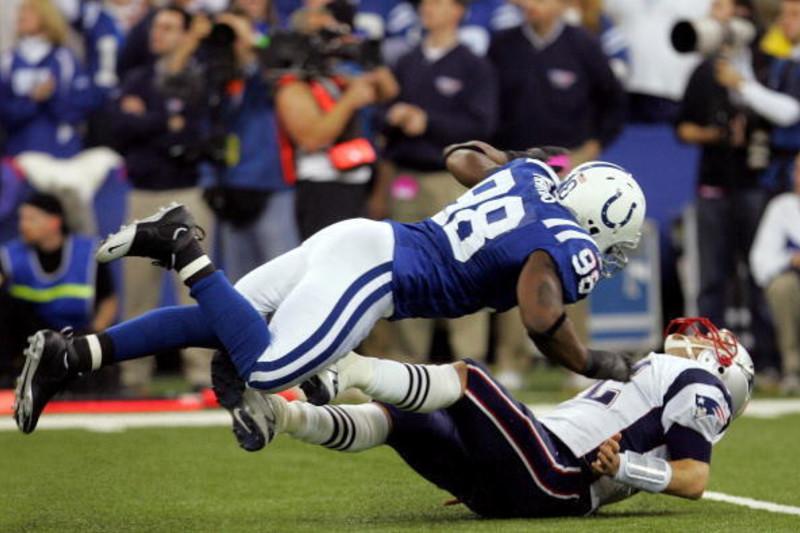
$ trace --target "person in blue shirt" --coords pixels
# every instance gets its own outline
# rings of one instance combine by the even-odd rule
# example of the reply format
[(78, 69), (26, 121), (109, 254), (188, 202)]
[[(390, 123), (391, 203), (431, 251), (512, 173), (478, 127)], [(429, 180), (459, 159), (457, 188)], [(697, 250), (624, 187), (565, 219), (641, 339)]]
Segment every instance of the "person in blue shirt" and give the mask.
[[(626, 263), (625, 248), (637, 246), (645, 212), (645, 198), (632, 176), (616, 165), (596, 161), (577, 168), (561, 183), (545, 162), (553, 153), (545, 149), (506, 153), (479, 141), (448, 147), (444, 155), (448, 170), (470, 190), (436, 215), (419, 223), (404, 224), (390, 221), (347, 220), (324, 229), (293, 250), (249, 273), (233, 287), (200, 248), (197, 230), (189, 212), (181, 205), (170, 206), (109, 236), (98, 251), (97, 258), (103, 263), (125, 256), (145, 256), (178, 273), (199, 305), (155, 310), (97, 335), (69, 338), (52, 331), (40, 331), (33, 337), (17, 393), (15, 417), (22, 432), (32, 432), (45, 405), (75, 374), (173, 347), (196, 345), (226, 348), (216, 362), (231, 359), (239, 375), (253, 388), (278, 392), (299, 383), (312, 403), (325, 404), (338, 392), (335, 363), (358, 345), (379, 318), (458, 317), (488, 307), (503, 311), (517, 305), (526, 330), (546, 356), (588, 377), (629, 380), (630, 362), (621, 354), (587, 349), (580, 343), (563, 307), (588, 295), (602, 275), (609, 275)], [(378, 385), (408, 399), (409, 406), (424, 406), (427, 399), (445, 394), (431, 377), (435, 367), (412, 373), (403, 363), (386, 360)], [(230, 389), (233, 394), (220, 393), (219, 402), (234, 414), (234, 430), (247, 449), (263, 446), (265, 437), (242, 410), (240, 389)]]
[(82, 141), (77, 128), (91, 107), (90, 81), (74, 55), (65, 45), (67, 37), (67, 24), (50, 0), (27, 0), (20, 5), (17, 27), (18, 43), (0, 58), (0, 122), (8, 134), (6, 152), (12, 156), (25, 151), (38, 151), (62, 158), (71, 157), (82, 149)]

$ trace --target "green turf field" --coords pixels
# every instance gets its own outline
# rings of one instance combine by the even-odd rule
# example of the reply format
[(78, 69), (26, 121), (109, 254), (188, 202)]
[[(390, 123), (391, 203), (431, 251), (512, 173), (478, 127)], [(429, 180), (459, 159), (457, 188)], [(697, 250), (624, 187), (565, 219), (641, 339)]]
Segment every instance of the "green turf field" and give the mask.
[[(201, 428), (132, 429), (111, 434), (76, 430), (41, 430), (27, 437), (13, 431), (0, 431), (0, 532), (157, 531), (171, 532), (194, 531), (326, 532), (333, 531), (601, 531), (800, 531), (800, 517), (747, 509), (733, 504), (705, 501), (691, 502), (665, 496), (641, 495), (602, 510), (598, 518), (538, 520), (482, 520), (461, 506), (443, 507), (447, 495), (418, 477), (388, 448), (353, 454), (343, 454), (280, 438), (263, 452), (252, 454), (240, 451), (226, 427)], [(800, 507), (800, 469), (796, 460), (800, 444), (800, 414), (770, 420), (739, 418), (715, 450), (710, 490)]]

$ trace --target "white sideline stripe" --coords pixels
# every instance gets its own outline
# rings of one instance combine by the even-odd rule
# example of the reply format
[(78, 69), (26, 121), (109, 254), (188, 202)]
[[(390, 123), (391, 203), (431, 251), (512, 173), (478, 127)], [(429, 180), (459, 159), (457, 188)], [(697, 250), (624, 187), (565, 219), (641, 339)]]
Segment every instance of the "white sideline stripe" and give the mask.
[[(40, 418), (37, 429), (82, 429), (101, 432), (109, 432), (122, 431), (129, 428), (170, 427), (192, 427), (225, 426), (230, 424), (230, 416), (222, 409), (197, 411), (142, 413), (90, 414), (46, 414)], [(800, 413), (800, 399), (760, 399), (752, 401), (744, 415), (746, 417), (771, 419), (786, 415)], [(543, 416), (553, 411), (558, 404), (530, 404), (528, 406), (536, 416)], [(11, 415), (0, 417), (0, 431), (17, 431), (17, 427)]]
[(746, 507), (753, 509), (769, 511), (770, 512), (800, 516), (800, 507), (797, 507), (743, 497), (729, 495), (724, 493), (706, 491), (703, 496), (703, 499), (722, 502), (729, 503)]
[[(46, 414), (40, 418), (37, 427), (37, 431), (44, 429), (80, 429), (99, 432), (118, 432), (133, 428), (170, 427), (168, 428), (223, 426), (230, 425), (231, 421), (229, 414), (222, 409), (191, 412), (126, 413), (108, 414)], [(0, 431), (18, 430), (13, 418), (8, 416), (0, 419)]]

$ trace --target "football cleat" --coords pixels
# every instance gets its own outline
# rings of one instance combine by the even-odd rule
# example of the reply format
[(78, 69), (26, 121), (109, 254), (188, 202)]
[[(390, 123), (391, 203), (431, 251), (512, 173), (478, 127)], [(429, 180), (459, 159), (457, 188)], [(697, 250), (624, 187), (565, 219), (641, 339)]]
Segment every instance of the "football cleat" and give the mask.
[(50, 330), (41, 330), (29, 338), (29, 344), (25, 351), (26, 360), (15, 391), (14, 418), (20, 430), (27, 435), (35, 430), (40, 416), (47, 403), (68, 384), (78, 376), (78, 372), (69, 366), (76, 364), (77, 357), (74, 352), (70, 331), (62, 333)]
[(306, 397), (307, 402), (317, 406), (329, 404), (340, 392), (340, 385), (339, 372), (336, 365), (332, 364), (324, 369), (319, 373), (304, 381), (300, 386)]
[(96, 254), (96, 261), (106, 263), (125, 256), (146, 257), (154, 260), (154, 264), (170, 269), (175, 267), (176, 254), (194, 239), (201, 240), (203, 236), (203, 230), (195, 225), (193, 218), (183, 204), (173, 203), (148, 217), (121, 227), (119, 231), (108, 236), (101, 244)]
[(232, 418), (232, 430), (240, 447), (245, 450), (251, 452), (260, 450), (275, 437), (275, 421), (268, 401), (258, 392), (247, 388), (244, 380), (240, 377), (236, 368), (228, 354), (222, 351), (217, 351), (212, 358), (211, 368), (212, 388), (220, 405), (228, 410)]

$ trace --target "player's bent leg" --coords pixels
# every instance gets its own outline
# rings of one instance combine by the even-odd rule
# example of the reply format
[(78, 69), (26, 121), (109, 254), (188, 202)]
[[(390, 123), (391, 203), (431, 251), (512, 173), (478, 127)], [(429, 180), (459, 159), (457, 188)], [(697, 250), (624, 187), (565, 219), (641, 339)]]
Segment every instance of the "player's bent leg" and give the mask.
[(269, 398), (273, 411), (278, 433), (285, 433), (293, 438), (307, 443), (320, 445), (337, 451), (356, 452), (379, 446), (385, 443), (390, 431), (389, 416), (383, 408), (376, 404), (326, 406), (316, 406), (303, 401), (287, 402), (283, 397), (275, 395), (264, 395)]
[(248, 375), (258, 356), (265, 351), (270, 341), (270, 335), (261, 316), (243, 296), (233, 288), (221, 272), (216, 271), (212, 262), (199, 245), (202, 232), (196, 226), (190, 213), (181, 204), (174, 204), (147, 218), (136, 222), (109, 236), (101, 245), (96, 255), (99, 262), (107, 262), (126, 256), (151, 257), (159, 265), (175, 270), (203, 311), (214, 334), (225, 347), (242, 375)]
[(303, 245), (307, 249), (308, 265), (307, 271), (280, 304), (270, 322), (270, 330), (275, 333), (268, 348), (262, 353), (248, 377), (248, 383), (251, 387), (270, 392), (276, 392), (301, 383), (345, 355), (364, 339), (377, 320), (390, 314), (393, 306), (391, 289), (394, 236), (390, 224), (358, 219), (336, 224), (318, 233)]
[(461, 401), (446, 409), (461, 434), (464, 444), (475, 460), (475, 467), (483, 470), (483, 482), (492, 493), (500, 496), (495, 502), (494, 514), (500, 516), (540, 516), (581, 515), (591, 510), (591, 499), (582, 464), (565, 445), (546, 429), (524, 405), (514, 399), (502, 385), (498, 383), (482, 365), (467, 359), (467, 388)]
[(242, 294), (261, 315), (265, 316), (276, 311), (286, 297), (305, 274), (308, 266), (308, 252), (306, 246), (300, 246), (283, 254), (245, 274), (234, 286), (236, 290)]
[(373, 398), (406, 411), (425, 413), (448, 407), (461, 398), (466, 386), (467, 366), (463, 362), (441, 365), (431, 365), (411, 364), (362, 356), (351, 352), (332, 367), (337, 378), (339, 391), (351, 387), (358, 388)]

